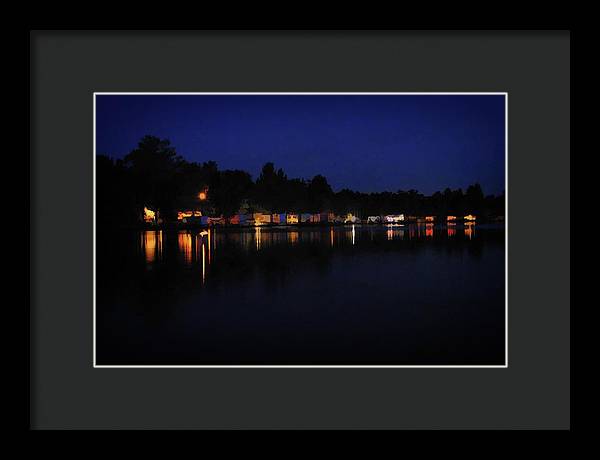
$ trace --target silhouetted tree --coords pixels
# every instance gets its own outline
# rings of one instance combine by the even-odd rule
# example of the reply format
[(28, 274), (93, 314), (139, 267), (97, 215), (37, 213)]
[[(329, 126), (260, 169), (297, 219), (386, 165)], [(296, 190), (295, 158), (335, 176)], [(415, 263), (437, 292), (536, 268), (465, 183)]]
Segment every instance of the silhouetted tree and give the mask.
[(307, 190), (307, 197), (308, 205), (312, 213), (313, 212), (319, 212), (327, 207), (331, 206), (331, 199), (333, 194), (332, 190), (325, 177), (321, 175), (315, 175), (308, 185)]
[(122, 160), (115, 160), (105, 155), (98, 155), (96, 158), (96, 206), (97, 224), (101, 227), (106, 226), (129, 225), (138, 222), (140, 215), (140, 211), (137, 206), (135, 199), (131, 175), (129, 170), (125, 167)]
[(466, 204), (470, 211), (474, 214), (479, 214), (483, 211), (484, 199), (484, 195), (481, 187), (479, 183), (473, 184), (475, 185), (470, 185), (467, 189), (465, 198)]
[[(160, 211), (161, 217), (174, 221), (176, 211), (202, 205), (203, 210), (230, 216), (238, 212), (242, 203), (247, 202), (250, 209), (260, 209), (272, 212), (309, 212), (314, 213), (330, 210), (342, 215), (349, 212), (363, 217), (396, 213), (412, 215), (462, 216), (469, 213), (484, 217), (504, 216), (505, 194), (484, 196), (481, 186), (477, 183), (469, 186), (464, 194), (461, 188), (454, 190), (448, 188), (426, 196), (413, 189), (407, 191), (363, 193), (345, 189), (334, 193), (325, 176), (318, 174), (308, 181), (298, 178), (289, 179), (282, 168), (276, 169), (274, 163), (269, 162), (264, 165), (257, 180), (253, 182), (249, 173), (239, 170), (219, 171), (217, 163), (210, 161), (200, 163), (188, 162), (179, 156), (168, 140), (146, 135), (123, 160), (114, 160), (104, 154), (96, 157), (97, 189), (97, 213), (99, 225), (129, 225), (139, 220), (144, 206)], [(199, 204), (199, 192), (208, 188), (208, 199)]]
[(211, 190), (211, 201), (215, 208), (217, 214), (228, 217), (236, 214), (239, 210), (243, 200), (252, 193), (253, 182), (249, 173), (239, 170), (227, 170), (220, 173), (217, 181)]
[(180, 192), (180, 186), (177, 176), (180, 168), (184, 165), (184, 161), (170, 145), (170, 141), (153, 136), (144, 136), (140, 141), (137, 147), (124, 158), (124, 164), (131, 170), (137, 205), (140, 210), (145, 206), (158, 210), (163, 217), (172, 218), (175, 212), (174, 206), (176, 198)]

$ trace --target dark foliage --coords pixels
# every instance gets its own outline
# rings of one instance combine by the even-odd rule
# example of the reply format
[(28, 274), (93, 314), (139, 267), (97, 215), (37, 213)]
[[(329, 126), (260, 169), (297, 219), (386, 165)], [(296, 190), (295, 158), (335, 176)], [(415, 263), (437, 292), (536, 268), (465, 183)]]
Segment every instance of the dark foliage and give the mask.
[[(97, 221), (99, 225), (129, 225), (140, 221), (144, 206), (157, 211), (163, 219), (174, 220), (178, 210), (200, 209), (206, 214), (231, 216), (244, 206), (250, 211), (313, 213), (330, 210), (338, 214), (352, 213), (361, 217), (398, 213), (413, 215), (461, 216), (469, 213), (484, 217), (504, 216), (504, 196), (485, 196), (479, 183), (469, 186), (466, 191), (449, 189), (426, 196), (414, 190), (390, 192), (363, 193), (345, 189), (335, 193), (324, 176), (318, 175), (307, 181), (297, 178), (289, 179), (282, 169), (276, 169), (274, 163), (266, 163), (255, 183), (247, 172), (239, 170), (220, 170), (214, 161), (201, 163), (188, 162), (176, 153), (169, 141), (146, 135), (134, 150), (122, 160), (114, 160), (104, 155), (98, 155), (96, 162), (97, 188)], [(206, 192), (207, 199), (200, 200), (201, 191)]]

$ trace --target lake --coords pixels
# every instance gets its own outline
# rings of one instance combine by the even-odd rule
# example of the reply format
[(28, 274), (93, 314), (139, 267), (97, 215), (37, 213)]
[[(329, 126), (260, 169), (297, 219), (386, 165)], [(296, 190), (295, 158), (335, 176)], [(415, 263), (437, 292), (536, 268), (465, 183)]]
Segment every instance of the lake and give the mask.
[(101, 365), (504, 365), (505, 339), (505, 227), (497, 224), (449, 225), (409, 224), (392, 226), (363, 224), (325, 227), (251, 228), (214, 228), (205, 236), (196, 231), (98, 231), (96, 253), (96, 360)]

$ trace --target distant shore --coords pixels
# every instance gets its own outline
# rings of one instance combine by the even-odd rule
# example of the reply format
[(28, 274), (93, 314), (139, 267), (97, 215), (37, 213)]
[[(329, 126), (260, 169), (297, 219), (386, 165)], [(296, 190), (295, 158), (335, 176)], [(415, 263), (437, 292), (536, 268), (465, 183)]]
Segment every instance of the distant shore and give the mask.
[(156, 224), (158, 223), (142, 223), (131, 225), (116, 226), (112, 225), (105, 226), (99, 225), (102, 229), (127, 230), (195, 230), (218, 229), (241, 229), (264, 228), (270, 229), (297, 228), (317, 228), (340, 227), (356, 225), (371, 227), (376, 227), (416, 225), (432, 225), (437, 226), (458, 225), (462, 225), (466, 223), (483, 224), (503, 224), (505, 219), (478, 219), (474, 221), (458, 220), (449, 222), (445, 221), (436, 222), (410, 221), (406, 221), (398, 223), (368, 223), (364, 222), (356, 223), (343, 223), (339, 222), (317, 223), (313, 223), (275, 224), (271, 223), (258, 225), (238, 224), (227, 224), (209, 225), (197, 223), (191, 223), (175, 222)]

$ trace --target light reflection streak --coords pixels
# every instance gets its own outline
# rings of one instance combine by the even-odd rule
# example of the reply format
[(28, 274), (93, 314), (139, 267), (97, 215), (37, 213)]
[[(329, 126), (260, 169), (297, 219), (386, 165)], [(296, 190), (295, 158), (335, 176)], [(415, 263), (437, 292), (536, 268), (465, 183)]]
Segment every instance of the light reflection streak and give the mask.
[[(397, 237), (402, 240), (404, 237), (405, 232), (404, 229), (404, 225), (402, 224), (389, 224), (387, 227), (387, 238), (388, 240), (392, 240)], [(410, 228), (409, 230), (409, 237), (410, 235)]]
[(142, 241), (141, 242), (144, 249), (145, 259), (148, 264), (154, 263), (157, 259), (162, 259), (162, 239), (163, 235), (162, 231), (145, 231), (141, 236)]
[(289, 231), (287, 235), (288, 237), (288, 242), (293, 245), (294, 243), (295, 245), (298, 241), (299, 233), (297, 230), (292, 230), (294, 231)]
[(260, 250), (262, 241), (261, 234), (261, 228), (260, 226), (256, 226), (255, 231), (256, 249), (257, 251)]
[(433, 236), (433, 230), (434, 232), (433, 224), (426, 224), (425, 236), (428, 237), (432, 238)]
[(202, 261), (202, 282), (204, 285), (205, 281), (206, 273), (205, 254), (205, 251), (204, 242), (201, 243)]
[(183, 232), (178, 234), (178, 243), (179, 249), (183, 257), (185, 263), (191, 264), (192, 260), (192, 236), (188, 233)]
[(464, 234), (471, 240), (474, 235), (475, 227), (475, 223), (473, 222), (465, 222), (464, 227)]
[[(217, 239), (242, 246), (248, 252), (261, 252), (275, 245), (297, 245), (311, 242), (335, 247), (336, 231), (338, 237), (342, 238), (342, 246), (349, 244), (355, 246), (381, 239), (389, 241), (423, 239), (432, 240), (437, 237), (435, 223), (414, 223), (407, 224), (391, 224), (375, 227), (349, 225), (344, 228), (330, 226), (327, 233), (327, 229), (287, 229), (283, 231), (262, 226), (258, 226), (239, 232), (217, 232), (213, 227), (198, 234), (183, 231), (177, 234), (179, 257), (186, 265), (198, 264), (202, 262), (203, 280), (207, 278), (207, 272), (215, 262), (214, 250), (217, 245)], [(141, 231), (141, 255), (145, 260), (146, 264), (150, 265), (163, 258), (163, 231)], [(457, 224), (449, 221), (446, 225), (446, 236), (453, 239), (462, 225), (465, 239), (475, 239), (476, 223), (472, 222)], [(444, 232), (444, 226), (438, 226), (437, 231), (441, 237)], [(361, 230), (370, 232), (361, 241)]]
[(211, 260), (211, 230), (212, 229), (208, 228), (208, 236), (207, 240), (208, 248), (208, 263), (210, 266)]

